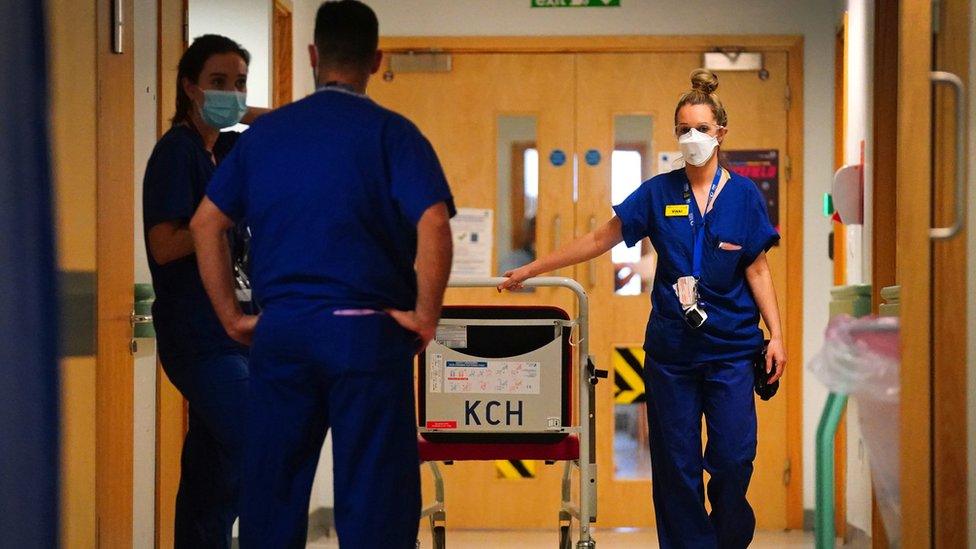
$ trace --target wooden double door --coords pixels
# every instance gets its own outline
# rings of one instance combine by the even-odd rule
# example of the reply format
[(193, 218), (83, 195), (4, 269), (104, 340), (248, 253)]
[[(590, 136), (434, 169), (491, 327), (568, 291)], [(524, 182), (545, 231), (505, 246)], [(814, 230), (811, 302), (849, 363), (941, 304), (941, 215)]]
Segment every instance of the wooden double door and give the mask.
[[(475, 50), (459, 39), (444, 45), (406, 38), (384, 44), (389, 58), (392, 50), (439, 48), (441, 58), (424, 71), (397, 72), (397, 61), (371, 84), (369, 94), (375, 101), (410, 118), (431, 141), (443, 165), (459, 207), (493, 210), (494, 221), (492, 275), (551, 251), (610, 219), (612, 205), (619, 202), (644, 180), (671, 167), (677, 145), (673, 133), (673, 113), (678, 96), (690, 87), (689, 73), (701, 65), (705, 43), (696, 51), (567, 52), (558, 48), (517, 51)], [(600, 368), (611, 370), (610, 378), (597, 386), (598, 527), (636, 527), (654, 524), (646, 417), (640, 371), (645, 324), (650, 311), (648, 275), (653, 273), (654, 251), (646, 241), (627, 251), (622, 245), (610, 254), (556, 274), (576, 278), (588, 291), (591, 306), (590, 351)], [(764, 72), (721, 72), (719, 93), (729, 113), (730, 131), (722, 149), (739, 152), (728, 159), (737, 165), (779, 168), (766, 190), (784, 239), (769, 255), (794, 357), (799, 357), (799, 315), (789, 315), (787, 304), (801, 298), (801, 264), (787, 264), (791, 245), (800, 248), (790, 232), (800, 231), (801, 219), (787, 206), (801, 197), (800, 183), (791, 177), (789, 149), (789, 97), (789, 52), (764, 51)], [(540, 463), (515, 464), (520, 475), (507, 475), (502, 463), (468, 462), (447, 466), (445, 475), (449, 528), (533, 528), (554, 526), (557, 517), (561, 468)], [(789, 518), (788, 505), (798, 505), (799, 459), (798, 399), (800, 366), (785, 379), (781, 397), (759, 403), (759, 449), (750, 495), (761, 528), (776, 529), (800, 526)], [(457, 289), (448, 291), (447, 303), (508, 305), (552, 303), (573, 312), (574, 297), (557, 289), (500, 295), (492, 290)], [(425, 499), (432, 496), (430, 477), (425, 476)]]

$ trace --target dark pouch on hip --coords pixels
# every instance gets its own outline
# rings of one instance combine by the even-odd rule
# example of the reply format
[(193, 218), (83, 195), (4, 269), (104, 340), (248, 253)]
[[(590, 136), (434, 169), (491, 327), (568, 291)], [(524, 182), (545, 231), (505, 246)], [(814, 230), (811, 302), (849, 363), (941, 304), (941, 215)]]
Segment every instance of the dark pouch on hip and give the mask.
[(764, 342), (760, 351), (755, 358), (753, 363), (754, 375), (754, 386), (756, 394), (764, 401), (770, 400), (776, 393), (779, 387), (779, 379), (772, 383), (768, 382), (770, 377), (775, 374), (775, 363), (773, 372), (766, 373), (766, 355), (769, 342), (768, 340)]

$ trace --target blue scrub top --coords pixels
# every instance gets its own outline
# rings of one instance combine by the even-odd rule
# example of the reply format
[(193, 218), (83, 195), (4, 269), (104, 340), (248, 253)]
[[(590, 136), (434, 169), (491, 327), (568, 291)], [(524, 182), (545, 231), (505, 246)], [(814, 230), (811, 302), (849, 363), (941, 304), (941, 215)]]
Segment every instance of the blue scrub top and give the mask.
[(374, 103), (367, 97), (336, 88), (328, 88), (261, 117), (244, 135), (214, 176), (206, 194), (219, 209), (235, 221), (245, 220), (252, 232), (250, 244), (253, 292), (267, 317), (277, 312), (313, 314), (335, 308), (399, 309), (413, 310), (416, 302), (417, 284), (414, 263), (417, 249), (417, 222), (428, 208), (444, 201), (454, 216), (452, 196), (436, 154), (427, 139), (409, 120)]
[[(733, 173), (713, 202), (712, 208), (705, 217), (705, 243), (702, 253), (702, 271), (699, 283), (700, 300), (709, 318), (701, 328), (693, 329), (686, 322), (673, 286), (678, 278), (692, 274), (693, 233), (687, 214), (666, 215), (666, 207), (686, 205), (685, 190), (687, 179), (684, 169), (678, 169), (655, 177), (645, 182), (632, 194), (613, 209), (622, 222), (624, 242), (630, 247), (648, 236), (659, 256), (652, 293), (652, 311), (647, 325), (644, 349), (655, 360), (668, 364), (696, 363), (731, 360), (756, 354), (762, 343), (762, 333), (758, 326), (759, 311), (745, 277), (745, 270), (758, 256), (776, 243), (780, 237), (770, 223), (764, 199), (754, 183), (749, 179)], [(692, 212), (698, 212), (697, 200), (691, 199)]]
[[(147, 253), (156, 298), (153, 307), (153, 316), (159, 353), (162, 358), (206, 354), (228, 350), (243, 352), (244, 348), (227, 336), (214, 311), (200, 278), (195, 253), (160, 266), (154, 261), (151, 253)], [(206, 192), (207, 185), (216, 169), (199, 133), (194, 129), (184, 125), (176, 125), (166, 132), (156, 145), (147, 164), (143, 186), (144, 236), (148, 252), (148, 231), (159, 223), (171, 221), (189, 221)], [(240, 134), (233, 132), (223, 132), (212, 149), (218, 164), (232, 149)], [(239, 248), (241, 244), (232, 238), (232, 247)]]

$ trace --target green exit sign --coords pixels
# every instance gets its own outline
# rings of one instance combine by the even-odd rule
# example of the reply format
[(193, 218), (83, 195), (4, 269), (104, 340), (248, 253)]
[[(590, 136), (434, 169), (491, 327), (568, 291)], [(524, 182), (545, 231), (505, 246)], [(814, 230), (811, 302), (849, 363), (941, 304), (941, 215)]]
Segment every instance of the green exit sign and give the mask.
[(620, 7), (621, 0), (531, 0), (531, 8), (558, 8), (581, 7)]

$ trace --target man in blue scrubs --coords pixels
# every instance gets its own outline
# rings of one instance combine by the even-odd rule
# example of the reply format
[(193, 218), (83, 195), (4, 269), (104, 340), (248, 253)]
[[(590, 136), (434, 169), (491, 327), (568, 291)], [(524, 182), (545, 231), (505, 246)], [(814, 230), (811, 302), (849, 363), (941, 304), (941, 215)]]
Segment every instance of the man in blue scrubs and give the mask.
[[(246, 339), (254, 331), (251, 358), (251, 412), (242, 486), (240, 539), (242, 548), (305, 547), (310, 493), (321, 445), (329, 428), (333, 433), (336, 527), (344, 548), (414, 548), (419, 521), (420, 486), (414, 417), (413, 355), (433, 337), (451, 264), (450, 218), (454, 213), (452, 197), (434, 150), (414, 125), (403, 117), (379, 106), (363, 95), (369, 78), (380, 66), (377, 19), (371, 9), (356, 0), (323, 3), (316, 16), (315, 45), (310, 51), (320, 91), (263, 117), (246, 132), (212, 179), (206, 197), (191, 224), (204, 283), (225, 329)], [(259, 322), (241, 312), (234, 299), (223, 231), (243, 219), (251, 229), (252, 290), (263, 311)]]

